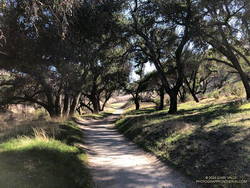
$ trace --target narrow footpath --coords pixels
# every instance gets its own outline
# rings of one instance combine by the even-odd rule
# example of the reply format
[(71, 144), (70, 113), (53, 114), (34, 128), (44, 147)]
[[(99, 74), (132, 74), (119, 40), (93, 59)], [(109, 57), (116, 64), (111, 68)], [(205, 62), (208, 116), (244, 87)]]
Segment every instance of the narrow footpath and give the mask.
[(118, 118), (122, 111), (123, 110), (117, 110), (114, 114), (102, 120), (91, 120), (80, 123), (81, 127), (84, 131), (88, 154), (90, 168), (97, 188), (194, 188), (198, 187), (175, 170), (167, 166), (161, 162), (155, 157), (145, 152), (129, 141), (120, 134), (114, 129), (114, 121)]

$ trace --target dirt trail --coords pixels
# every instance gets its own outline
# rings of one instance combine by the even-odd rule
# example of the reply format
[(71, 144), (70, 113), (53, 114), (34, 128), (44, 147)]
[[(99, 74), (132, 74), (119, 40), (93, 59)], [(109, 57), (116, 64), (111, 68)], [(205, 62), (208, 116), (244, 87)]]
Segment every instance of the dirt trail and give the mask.
[(111, 116), (103, 120), (94, 120), (83, 122), (81, 126), (85, 133), (85, 137), (88, 150), (90, 168), (93, 174), (94, 180), (97, 188), (195, 188), (196, 186), (176, 171), (162, 163), (153, 156), (141, 150), (137, 146), (126, 139), (113, 128), (115, 119), (117, 119), (122, 111), (119, 110)]

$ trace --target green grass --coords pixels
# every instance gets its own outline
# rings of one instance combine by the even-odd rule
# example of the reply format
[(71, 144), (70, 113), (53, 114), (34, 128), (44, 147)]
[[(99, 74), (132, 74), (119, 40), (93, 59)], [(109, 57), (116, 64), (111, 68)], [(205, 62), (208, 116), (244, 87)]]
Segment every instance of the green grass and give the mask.
[(87, 157), (84, 151), (75, 144), (82, 142), (82, 133), (75, 123), (71, 121), (61, 123), (55, 122), (47, 122), (43, 121), (37, 125), (33, 121), (24, 125), (19, 124), (15, 129), (8, 129), (8, 133), (7, 135), (2, 134), (3, 138), (0, 142), (0, 187), (9, 188), (69, 188), (69, 187), (76, 188), (88, 188), (93, 186), (90, 174), (86, 166), (87, 164)]
[(82, 115), (78, 115), (78, 119), (79, 117), (81, 118), (89, 120), (89, 119), (93, 119), (98, 120), (102, 119), (111, 115), (118, 109), (124, 105), (124, 103), (123, 102), (117, 103), (111, 103), (106, 105), (104, 111), (102, 111), (98, 113), (87, 113)]
[[(194, 179), (204, 179), (205, 176), (241, 176), (250, 181), (250, 117), (250, 103), (243, 104), (241, 101), (226, 101), (204, 100), (197, 104), (193, 102), (189, 102), (179, 105), (179, 113), (175, 115), (171, 115), (167, 114), (167, 110), (155, 111), (154, 108), (148, 108), (137, 111), (130, 111), (120, 120), (115, 123), (120, 132), (146, 150), (152, 152), (164, 161), (179, 169)], [(235, 187), (240, 187), (240, 185), (235, 185)]]

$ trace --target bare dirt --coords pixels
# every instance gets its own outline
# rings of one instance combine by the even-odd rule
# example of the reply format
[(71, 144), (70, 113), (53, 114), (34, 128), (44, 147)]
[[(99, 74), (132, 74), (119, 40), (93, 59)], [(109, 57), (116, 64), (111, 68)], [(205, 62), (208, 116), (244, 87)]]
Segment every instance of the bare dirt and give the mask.
[(80, 123), (85, 135), (86, 145), (88, 153), (88, 159), (91, 171), (97, 188), (194, 188), (198, 186), (175, 170), (167, 166), (158, 160), (157, 158), (150, 154), (145, 152), (129, 141), (116, 131), (114, 127), (114, 122), (122, 112), (122, 110), (117, 110), (113, 115), (101, 120), (89, 120)]

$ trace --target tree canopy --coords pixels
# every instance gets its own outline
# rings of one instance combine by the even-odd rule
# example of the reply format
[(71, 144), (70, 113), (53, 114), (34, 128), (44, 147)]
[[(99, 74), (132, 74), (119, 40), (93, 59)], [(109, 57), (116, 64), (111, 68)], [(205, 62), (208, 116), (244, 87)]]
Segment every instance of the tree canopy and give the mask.
[[(164, 105), (164, 94), (169, 95), (169, 113), (176, 113), (178, 100), (183, 101), (188, 91), (197, 103), (201, 95), (213, 88), (222, 87), (234, 74), (243, 83), (247, 99), (250, 99), (249, 68), (250, 64), (249, 55), (250, 42), (249, 38), (250, 10), (250, 2), (246, 0), (137, 0), (120, 0), (113, 1), (109, 0), (98, 1), (94, 0), (87, 1), (83, 0), (37, 0), (31, 1), (12, 0), (1, 2), (0, 11), (0, 67), (5, 73), (0, 80), (0, 105), (25, 103), (36, 104), (45, 108), (52, 117), (65, 116), (71, 116), (82, 108), (86, 108), (95, 113), (102, 111), (108, 101), (116, 91), (122, 90), (131, 94), (138, 110), (141, 92), (157, 92), (161, 99), (160, 110)], [(133, 82), (129, 79), (135, 65), (142, 68), (147, 63), (151, 63), (157, 70), (149, 76), (140, 74), (140, 80)]]

